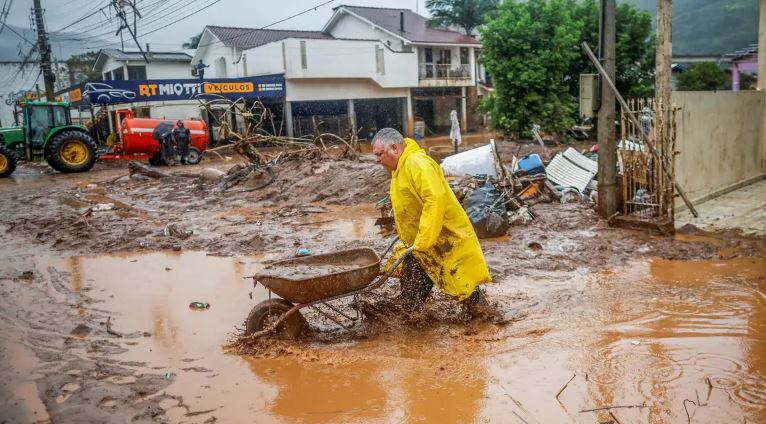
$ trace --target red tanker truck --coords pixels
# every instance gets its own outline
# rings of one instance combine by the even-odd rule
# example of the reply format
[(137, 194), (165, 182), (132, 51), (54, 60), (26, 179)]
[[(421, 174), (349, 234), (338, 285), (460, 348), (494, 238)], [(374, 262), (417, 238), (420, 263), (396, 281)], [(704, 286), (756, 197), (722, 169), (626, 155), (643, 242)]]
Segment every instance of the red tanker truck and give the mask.
[[(101, 160), (120, 159), (148, 159), (152, 165), (159, 165), (163, 163), (161, 158), (159, 141), (152, 137), (155, 126), (163, 122), (168, 122), (174, 125), (179, 120), (169, 119), (139, 118), (134, 117), (132, 110), (117, 110), (115, 114), (115, 121), (119, 122), (116, 143), (105, 153), (100, 156)], [(191, 140), (187, 162), (191, 164), (198, 164), (202, 158), (202, 153), (206, 150), (208, 137), (206, 123), (201, 120), (181, 120), (186, 128), (190, 130)]]

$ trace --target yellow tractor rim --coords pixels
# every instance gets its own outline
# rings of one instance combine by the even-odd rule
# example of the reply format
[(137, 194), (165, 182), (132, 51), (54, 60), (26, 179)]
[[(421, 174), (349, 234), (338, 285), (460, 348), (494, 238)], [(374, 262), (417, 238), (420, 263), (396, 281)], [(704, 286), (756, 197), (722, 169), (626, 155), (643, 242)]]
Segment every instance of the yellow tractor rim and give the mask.
[(81, 165), (88, 160), (89, 152), (87, 145), (82, 140), (68, 140), (61, 146), (60, 153), (61, 159), (67, 164), (73, 166)]
[(8, 167), (9, 166), (7, 157), (4, 154), (0, 153), (0, 173), (4, 172)]

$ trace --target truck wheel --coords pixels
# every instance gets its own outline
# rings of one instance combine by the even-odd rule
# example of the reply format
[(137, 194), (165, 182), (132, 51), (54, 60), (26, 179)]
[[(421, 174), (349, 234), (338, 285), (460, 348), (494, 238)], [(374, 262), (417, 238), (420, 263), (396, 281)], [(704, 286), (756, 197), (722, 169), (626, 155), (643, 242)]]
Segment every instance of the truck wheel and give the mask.
[(87, 133), (80, 131), (63, 131), (55, 136), (49, 143), (49, 153), (47, 159), (49, 165), (60, 172), (69, 173), (83, 172), (91, 169), (96, 161), (96, 152), (97, 146), (91, 137)]
[[(251, 311), (246, 322), (246, 326), (245, 335), (250, 335), (268, 328), (294, 306), (284, 299), (273, 298), (262, 302), (256, 305)], [(308, 325), (304, 317), (297, 311), (289, 317), (276, 329), (274, 334), (279, 338), (295, 340), (299, 338), (307, 329)]]
[(189, 147), (189, 151), (187, 156), (186, 157), (186, 161), (188, 164), (195, 165), (200, 163), (202, 159), (202, 154), (198, 148), (194, 147)]
[(17, 161), (14, 153), (4, 145), (0, 145), (0, 178), (8, 177), (13, 173), (17, 165)]

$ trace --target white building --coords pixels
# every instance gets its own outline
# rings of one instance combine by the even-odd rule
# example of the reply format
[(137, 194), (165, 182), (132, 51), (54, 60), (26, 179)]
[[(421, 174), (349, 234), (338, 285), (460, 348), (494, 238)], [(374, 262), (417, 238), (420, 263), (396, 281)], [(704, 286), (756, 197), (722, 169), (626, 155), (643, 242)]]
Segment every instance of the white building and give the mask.
[(464, 127), (469, 129), (476, 124), (467, 121), (468, 111), (475, 108), (477, 78), (476, 51), (481, 45), (476, 39), (455, 31), (427, 27), (425, 18), (409, 10), (350, 6), (339, 6), (321, 31), (267, 30), (210, 26), (205, 28), (192, 62), (196, 65), (200, 59), (209, 66), (206, 75), (222, 78), (284, 74), (286, 97), (283, 104), (270, 103), (276, 115), (284, 115), (288, 135), (311, 133), (311, 116), (320, 116), (329, 131), (342, 133), (354, 125), (362, 129), (361, 136), (385, 126), (396, 127), (410, 135), (414, 134), (414, 120), (422, 120), (432, 132), (445, 133), (449, 131), (449, 112), (457, 109)]
[[(21, 98), (32, 98), (37, 97), (39, 88), (40, 96), (45, 97), (45, 89), (38, 61), (23, 62), (19, 61), (0, 61), (0, 126), (14, 126), (14, 103)], [(54, 90), (59, 90), (67, 87), (70, 83), (67, 64), (62, 61), (54, 61), (51, 66), (57, 81), (54, 84)]]

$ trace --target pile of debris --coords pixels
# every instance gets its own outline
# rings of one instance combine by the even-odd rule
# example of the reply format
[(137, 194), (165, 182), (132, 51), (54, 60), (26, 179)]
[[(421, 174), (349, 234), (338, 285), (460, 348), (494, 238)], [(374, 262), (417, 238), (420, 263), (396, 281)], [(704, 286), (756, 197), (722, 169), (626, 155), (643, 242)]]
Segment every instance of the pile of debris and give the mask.
[(444, 174), (451, 179), (451, 187), (466, 211), (480, 239), (504, 235), (510, 225), (530, 223), (536, 216), (531, 207), (538, 203), (548, 203), (556, 201), (563, 203), (582, 202), (594, 203), (596, 196), (596, 184), (597, 162), (571, 147), (553, 157), (546, 166), (538, 154), (530, 154), (518, 159), (514, 156), (510, 165), (503, 163), (498, 154), (495, 142), (491, 140), (490, 144), (445, 158), (441, 164)]

